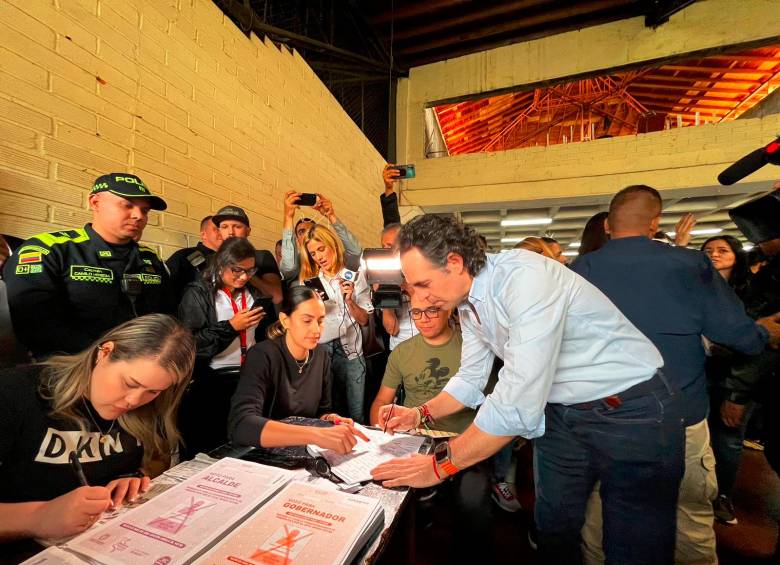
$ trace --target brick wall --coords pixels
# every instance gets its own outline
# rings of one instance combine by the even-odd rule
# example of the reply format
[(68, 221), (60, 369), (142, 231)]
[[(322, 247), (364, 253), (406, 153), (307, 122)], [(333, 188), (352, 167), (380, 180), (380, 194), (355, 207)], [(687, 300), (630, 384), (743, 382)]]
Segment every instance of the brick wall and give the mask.
[(196, 243), (200, 218), (231, 202), (245, 208), (253, 221), (252, 242), (269, 250), (280, 237), (283, 193), (291, 189), (329, 195), (338, 214), (366, 246), (376, 245), (381, 227), (380, 195), (382, 158), (298, 54), (275, 47), (272, 43), (244, 35), (208, 0), (0, 0), (0, 232), (26, 237), (42, 231), (78, 227), (90, 219), (86, 194), (96, 175), (116, 171), (133, 171), (169, 203), (166, 213), (152, 212), (143, 240), (159, 249), (165, 258), (177, 248)]
[[(428, 103), (637, 64), (647, 63), (702, 50), (767, 41), (780, 43), (780, 16), (776, 0), (711, 0), (697, 2), (672, 16), (668, 22), (656, 28), (646, 28), (642, 17), (624, 20), (485, 51), (412, 69), (409, 78), (399, 81), (397, 108), (398, 161), (417, 163), (417, 178), (405, 182), (401, 203), (434, 210), (439, 206), (459, 204), (470, 208), (525, 200), (610, 194), (630, 183), (647, 183), (662, 189), (690, 188), (715, 185), (717, 173), (745, 153), (771, 140), (780, 130), (780, 117), (776, 115), (719, 125), (713, 125), (581, 143), (433, 159), (424, 159), (424, 108)], [(778, 170), (768, 167), (749, 179), (755, 181), (773, 179)]]

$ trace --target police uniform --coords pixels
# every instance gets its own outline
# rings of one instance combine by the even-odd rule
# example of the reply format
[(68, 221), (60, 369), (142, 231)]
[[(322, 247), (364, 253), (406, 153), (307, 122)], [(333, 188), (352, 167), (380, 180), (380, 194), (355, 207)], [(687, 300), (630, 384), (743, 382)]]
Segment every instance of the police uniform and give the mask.
[[(85, 228), (39, 234), (25, 241), (4, 267), (11, 318), (18, 339), (38, 358), (57, 352), (75, 353), (84, 349), (109, 329), (138, 315), (158, 312), (169, 313), (172, 309), (167, 269), (154, 250), (132, 241), (125, 244), (108, 244), (90, 225), (86, 223)], [(114, 178), (126, 180), (132, 175), (113, 173), (98, 178), (92, 192), (109, 191), (127, 198), (148, 198), (154, 209), (165, 209), (165, 203), (157, 197), (153, 197), (137, 177), (135, 186), (121, 182), (114, 182)]]

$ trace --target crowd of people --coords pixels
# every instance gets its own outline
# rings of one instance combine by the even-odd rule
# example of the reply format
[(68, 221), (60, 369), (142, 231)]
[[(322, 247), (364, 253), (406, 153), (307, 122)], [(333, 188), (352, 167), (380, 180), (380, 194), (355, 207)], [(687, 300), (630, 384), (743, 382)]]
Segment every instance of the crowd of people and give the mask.
[[(731, 499), (747, 424), (764, 387), (773, 387), (780, 342), (780, 220), (776, 239), (758, 243), (763, 256), (751, 261), (737, 238), (716, 235), (696, 250), (686, 247), (695, 218), (684, 215), (671, 242), (659, 230), (663, 202), (657, 190), (643, 185), (627, 187), (585, 225), (578, 258), (569, 265), (559, 242), (550, 237), (528, 237), (510, 251), (489, 254), (484, 237), (452, 217), (426, 214), (401, 225), (395, 186), (399, 170), (386, 166), (380, 203), (385, 223), (376, 243), (399, 252), (404, 279), (398, 308), (377, 308), (361, 259), (363, 248), (325, 195), (317, 194), (308, 207), (319, 219), (303, 215), (303, 192), (285, 193), (281, 235), (272, 254), (250, 243), (251, 220), (242, 208), (230, 204), (200, 222), (200, 242), (164, 260), (141, 242), (150, 210), (166, 210), (166, 203), (133, 174), (113, 173), (96, 178), (88, 199), (93, 220), (82, 228), (0, 240), (0, 263), (11, 328), (0, 336), (0, 540), (69, 536), (89, 528), (105, 511), (134, 499), (161, 469), (226, 443), (268, 448), (313, 444), (347, 454), (363, 436), (356, 423), (377, 425), (391, 433), (425, 427), (454, 435), (437, 443), (433, 455), (394, 460), (374, 469), (374, 478), (386, 486), (418, 486), (425, 497), (437, 496), (436, 486), (471, 465), (490, 459), (492, 500), (507, 512), (521, 510), (513, 485), (516, 448), (533, 439), (536, 543), (542, 563), (717, 563), (713, 520), (735, 525), (737, 518)], [(292, 415), (328, 421), (323, 427), (298, 426), (282, 421)], [(376, 332), (385, 333), (385, 355), (376, 351)], [(87, 481), (80, 481), (69, 465), (77, 458)], [(767, 444), (767, 457), (775, 464), (776, 451)]]

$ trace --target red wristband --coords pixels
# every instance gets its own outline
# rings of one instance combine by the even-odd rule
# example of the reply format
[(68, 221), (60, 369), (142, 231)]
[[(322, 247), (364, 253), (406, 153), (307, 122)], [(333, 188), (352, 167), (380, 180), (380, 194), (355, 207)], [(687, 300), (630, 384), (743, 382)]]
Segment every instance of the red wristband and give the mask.
[(435, 456), (432, 456), (431, 458), (434, 472), (438, 480), (442, 480), (437, 468), (436, 460)]

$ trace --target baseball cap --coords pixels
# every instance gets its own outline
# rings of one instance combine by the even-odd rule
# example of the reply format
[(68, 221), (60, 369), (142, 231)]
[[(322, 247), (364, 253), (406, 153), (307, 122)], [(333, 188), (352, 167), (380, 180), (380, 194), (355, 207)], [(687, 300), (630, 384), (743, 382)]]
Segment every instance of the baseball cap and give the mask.
[(127, 173), (110, 173), (96, 178), (90, 193), (95, 194), (101, 192), (108, 192), (127, 199), (136, 198), (144, 198), (148, 200), (152, 209), (161, 211), (167, 209), (167, 204), (161, 197), (153, 195), (149, 189), (138, 176)]
[(243, 209), (237, 206), (229, 205), (218, 210), (217, 212), (212, 218), (213, 223), (218, 227), (222, 221), (230, 219), (244, 223), (248, 228), (250, 225), (249, 218)]

